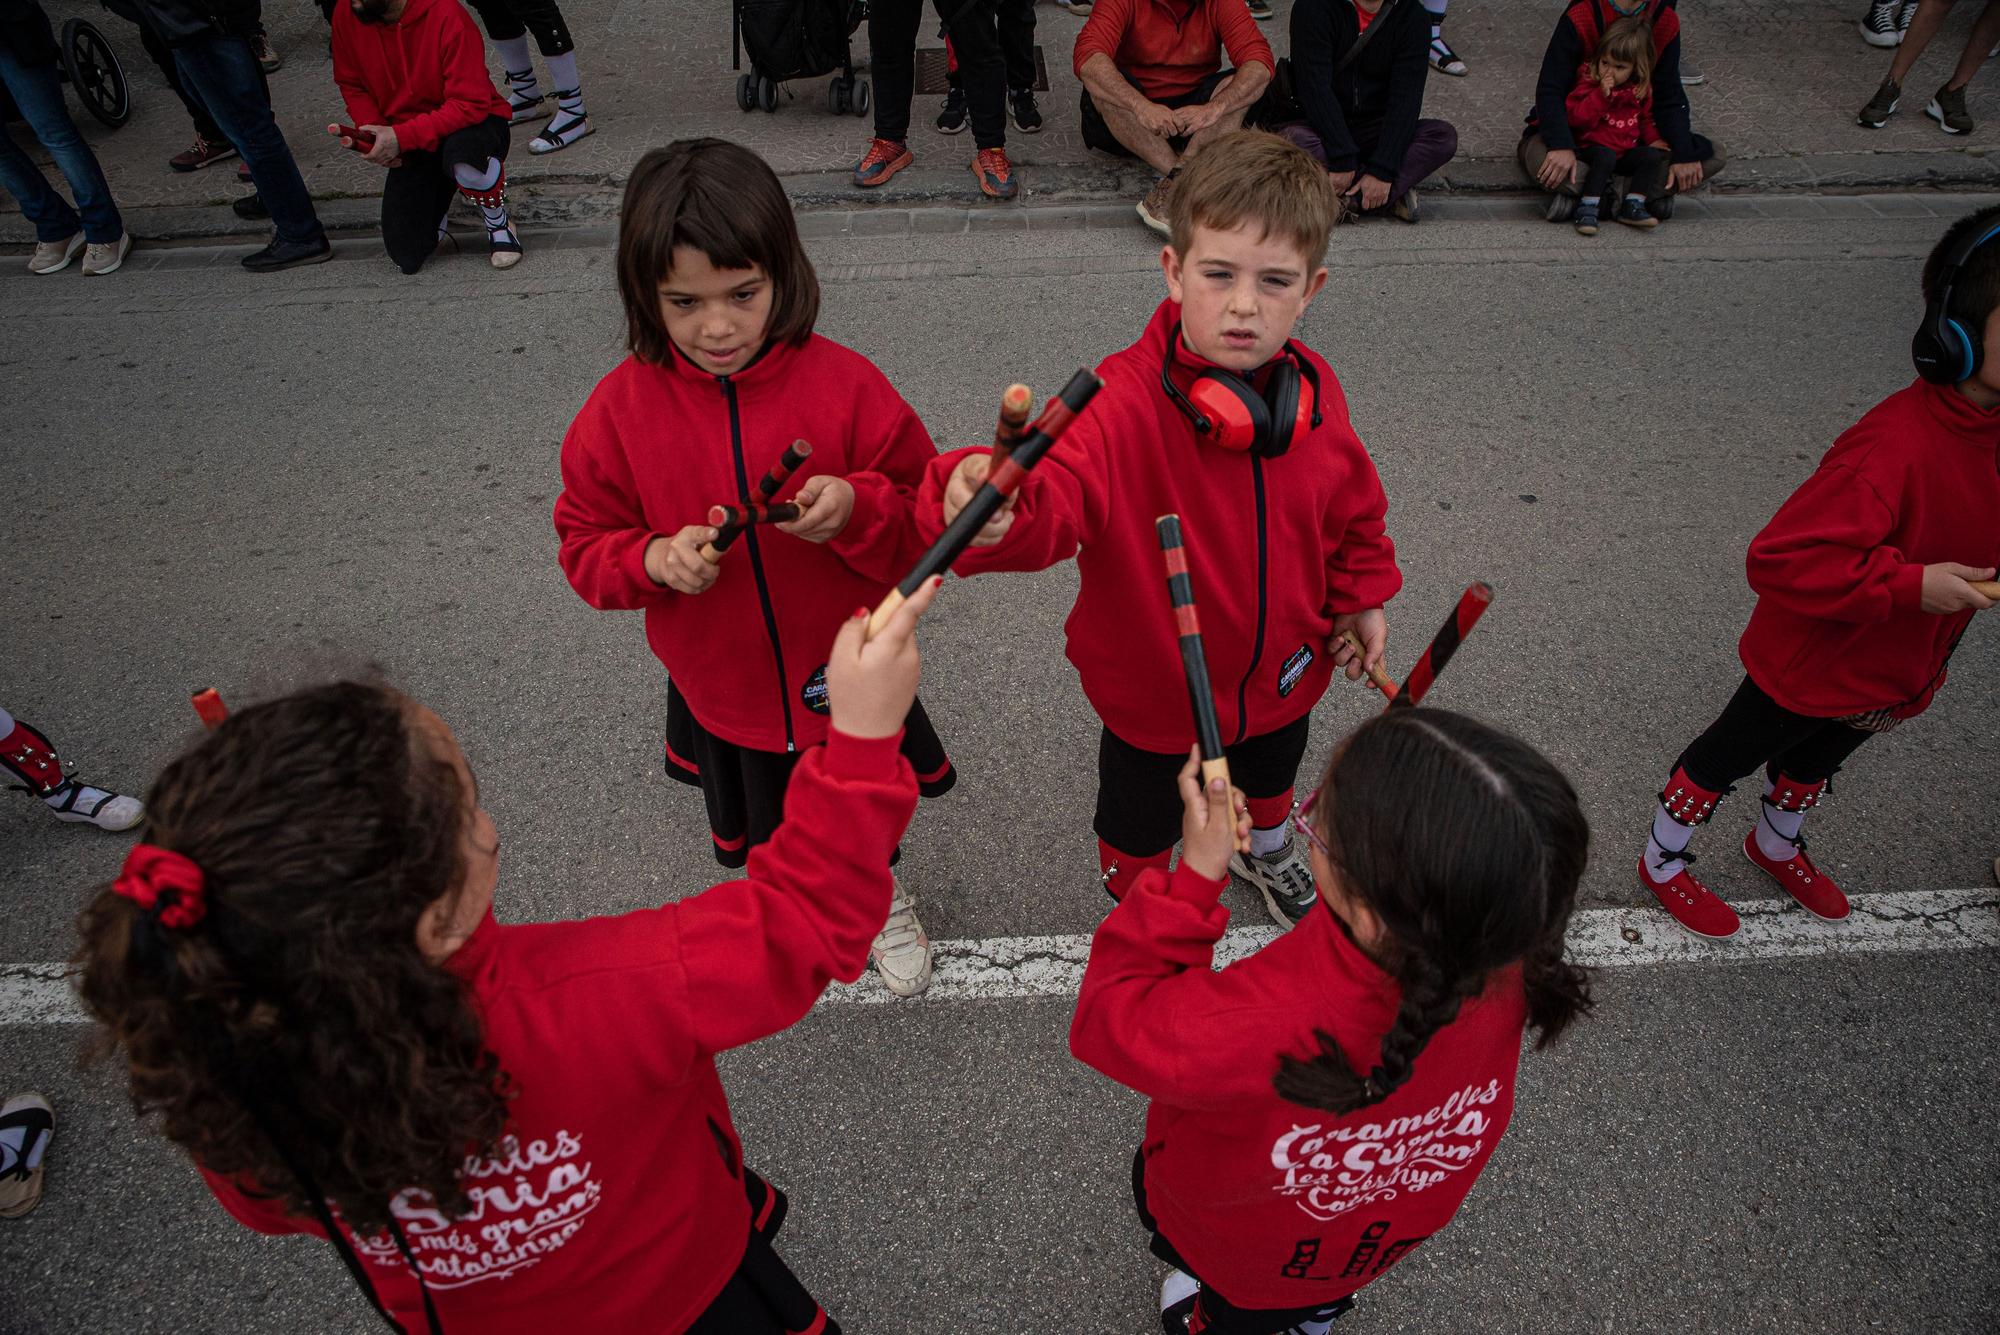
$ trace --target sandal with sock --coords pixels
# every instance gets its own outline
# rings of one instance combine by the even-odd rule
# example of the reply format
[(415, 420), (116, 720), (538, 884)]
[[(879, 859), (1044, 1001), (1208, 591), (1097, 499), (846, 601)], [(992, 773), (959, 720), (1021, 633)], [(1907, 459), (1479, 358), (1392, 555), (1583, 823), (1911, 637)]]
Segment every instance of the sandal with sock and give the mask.
[(555, 152), (567, 147), (594, 132), (585, 112), (580, 90), (558, 90), (555, 95), (559, 112), (543, 130), (530, 141), (529, 150), (537, 155)]

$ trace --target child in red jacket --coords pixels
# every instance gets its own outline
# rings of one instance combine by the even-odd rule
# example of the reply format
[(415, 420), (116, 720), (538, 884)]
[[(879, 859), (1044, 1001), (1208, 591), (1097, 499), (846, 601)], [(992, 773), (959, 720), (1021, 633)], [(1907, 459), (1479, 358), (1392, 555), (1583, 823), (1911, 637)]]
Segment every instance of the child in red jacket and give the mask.
[[(1302, 918), (1316, 894), (1304, 852), (1287, 834), (1296, 774), (1306, 746), (1310, 713), (1339, 667), (1358, 680), (1364, 666), (1340, 638), (1355, 631), (1371, 665), (1380, 659), (1387, 631), (1382, 607), (1402, 582), (1384, 526), (1385, 498), (1371, 460), (1351, 426), (1340, 386), (1323, 360), (1291, 339), (1294, 327), (1328, 276), (1322, 262), (1337, 199), (1322, 167), (1285, 140), (1253, 130), (1226, 137), (1189, 162), (1172, 197), (1172, 242), (1162, 251), (1168, 294), (1138, 342), (1099, 365), (1105, 387), (956, 566), (958, 573), (1041, 569), (1076, 555), (1082, 584), (1067, 626), (1067, 652), (1102, 723), (1095, 825), (1107, 890), (1117, 899), (1143, 867), (1167, 865), (1179, 826), (1173, 785), (1193, 732), (1155, 527), (1157, 515), (1180, 513), (1232, 775), (1252, 803), (1252, 852), (1232, 861), (1232, 872), (1259, 894), (1281, 927)], [(950, 453), (933, 465), (917, 514), (927, 527), (951, 520), (985, 477), (985, 450)]]
[(1659, 220), (1647, 209), (1647, 200), (1664, 192), (1670, 150), (1653, 121), (1651, 83), (1655, 57), (1652, 28), (1644, 18), (1624, 18), (1608, 26), (1589, 61), (1578, 68), (1577, 82), (1566, 101), (1568, 122), (1577, 145), (1576, 153), (1585, 170), (1573, 226), (1581, 235), (1595, 235), (1599, 229), (1600, 201), (1616, 175), (1626, 175), (1630, 181), (1614, 216), (1620, 223), (1641, 228), (1655, 227)]
[(446, 217), (454, 189), (479, 209), (487, 230), (491, 266), (504, 270), (519, 262), (524, 250), (506, 212), (504, 166), (509, 144), (509, 105), (494, 88), (486, 69), (484, 44), (471, 18), (456, 0), (356, 0), (336, 4), (330, 14), (334, 74), (353, 126), (373, 140), (341, 137), (344, 146), (363, 151), (366, 160), (386, 168), (381, 215), (385, 249), (404, 274), (415, 274), (444, 238)]
[(1229, 917), (1218, 901), (1238, 821), (1220, 778), (1203, 797), (1194, 753), (1179, 775), (1184, 841), (1182, 864), (1171, 874), (1150, 868), (1096, 932), (1073, 1023), (1070, 1046), (1078, 1059), (1152, 1099), (1133, 1177), (1136, 1202), (1155, 1254), (1176, 1268), (1161, 1290), (1166, 1329), (1213, 1335), (1322, 1332), (1360, 1290), (1452, 1219), (1509, 1124), (1524, 1027), (1545, 1046), (1591, 1005), (1587, 973), (1564, 959), (1564, 935), (1587, 854), (1588, 828), (1571, 785), (1545, 758), (1521, 742), (1464, 716), (1422, 708), (1384, 712), (1349, 736), (1297, 818), (1325, 904), (1267, 949), (1214, 973), (1211, 958)]
[(1846, 759), (1871, 737), (1923, 712), (1945, 680), (1947, 662), (1976, 613), (1995, 604), (1970, 581), (1991, 580), (2000, 561), (2000, 296), (2000, 209), (1986, 209), (1954, 224), (1925, 262), (1922, 284), (1929, 309), (1916, 345), (1920, 379), (1881, 402), (1843, 435), (1749, 546), (1748, 581), (1759, 597), (1738, 649), (1747, 674), (1721, 714), (1679, 757), (1660, 796), (1638, 878), (1678, 922), (1701, 937), (1728, 937), (1740, 926), (1737, 914), (1694, 875), (1689, 841), (1738, 779), (1764, 767), (1760, 819), (1741, 845), (1746, 857), (1814, 915), (1843, 919), (1850, 909), (1843, 893), (1807, 855), (1801, 827)]
[(918, 683), (915, 620), (935, 595), (935, 580), (872, 641), (853, 617), (832, 643), (832, 730), (798, 766), (781, 828), (749, 860), (747, 877), (655, 909), (571, 922), (500, 926), (493, 914), (500, 840), (452, 731), (424, 706), (377, 683), (339, 682), (241, 710), (166, 768), (150, 792), (146, 837), (82, 917), (83, 997), (128, 1061), (132, 1096), (197, 1163), (222, 1206), (256, 1231), (328, 1237), (369, 1300), (402, 1331), (534, 1335), (560, 1330), (755, 1335), (838, 1330), (771, 1247), (786, 1200), (747, 1167), (715, 1064), (715, 1055), (786, 1029), (806, 1014), (831, 979), (855, 980), (892, 896), (888, 859), (916, 804), (916, 781), (897, 744)]
[[(631, 355), (599, 383), (565, 436), (561, 457), (564, 490), (553, 511), (564, 572), (583, 600), (600, 609), (644, 609), (647, 641), (668, 672), (665, 760), (668, 775), (702, 789), (718, 862), (735, 868), (778, 826), (788, 779), (801, 754), (826, 738), (825, 645), (853, 608), (878, 602), (922, 552), (910, 514), (912, 496), (936, 450), (915, 413), (867, 359), (814, 333), (820, 290), (782, 187), (768, 165), (746, 148), (708, 139), (681, 141), (646, 154), (632, 171), (621, 209), (617, 260)], [(813, 451), (773, 499), (802, 507), (790, 523), (752, 526), (717, 560), (702, 551), (719, 533), (707, 523), (710, 507), (751, 502), (754, 487), (801, 437)], [(893, 993), (913, 996), (929, 984), (931, 951), (909, 895), (901, 886), (875, 949), (876, 967)], [(926, 797), (947, 792), (956, 776), (920, 703), (907, 721), (904, 744)]]

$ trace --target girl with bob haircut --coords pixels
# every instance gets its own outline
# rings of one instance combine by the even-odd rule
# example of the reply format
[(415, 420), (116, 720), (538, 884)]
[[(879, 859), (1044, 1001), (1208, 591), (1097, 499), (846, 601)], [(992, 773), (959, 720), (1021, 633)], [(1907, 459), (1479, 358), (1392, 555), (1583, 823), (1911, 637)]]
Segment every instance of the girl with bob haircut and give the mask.
[(1097, 931), (1071, 1030), (1077, 1058), (1153, 1099), (1134, 1169), (1134, 1195), (1154, 1253), (1174, 1267), (1160, 1299), (1166, 1330), (1232, 1335), (1325, 1331), (1357, 1292), (1451, 1220), (1509, 1124), (1523, 1028), (1544, 1047), (1591, 1007), (1587, 973), (1565, 959), (1565, 932), (1586, 860), (1589, 830), (1569, 781), (1532, 747), (1474, 720), (1438, 709), (1390, 710), (1358, 728), (1335, 753), (1319, 789), (1293, 818), (1308, 843), (1321, 904), (1280, 939), (1216, 974), (1210, 968), (1229, 915), (1219, 905), (1233, 839), (1248, 831), (1241, 797), (1218, 781), (1203, 795), (1194, 756), (1181, 774), (1184, 856), (1173, 874), (1150, 869)]
[(1604, 196), (1618, 174), (1629, 178), (1626, 193), (1608, 211), (1618, 222), (1643, 229), (1656, 226), (1660, 220), (1648, 209), (1648, 200), (1662, 195), (1667, 187), (1670, 150), (1654, 120), (1652, 81), (1656, 57), (1652, 27), (1642, 18), (1625, 18), (1608, 25), (1589, 60), (1578, 68), (1577, 81), (1566, 99), (1566, 113), (1584, 171), (1574, 225), (1579, 234), (1596, 235)]
[(221, 1205), (253, 1230), (328, 1237), (371, 1304), (399, 1331), (537, 1335), (560, 1329), (746, 1335), (837, 1330), (772, 1248), (787, 1200), (745, 1166), (714, 1055), (783, 1030), (805, 1015), (831, 978), (856, 979), (891, 898), (888, 859), (916, 804), (916, 782), (897, 744), (919, 677), (915, 619), (935, 595), (935, 582), (865, 646), (859, 618), (843, 625), (830, 657), (833, 713), (828, 742), (800, 761), (782, 827), (749, 860), (747, 877), (651, 910), (571, 922), (501, 926), (493, 916), (500, 840), (450, 728), (423, 705), (378, 683), (341, 681), (240, 710), (168, 766), (150, 791), (143, 840), (81, 915), (82, 996), (104, 1028), (98, 1048), (125, 1056), (134, 1106), (192, 1156)]
[[(647, 642), (666, 670), (664, 762), (667, 774), (702, 790), (717, 861), (734, 869), (777, 828), (792, 768), (827, 736), (826, 646), (850, 608), (875, 604), (921, 555), (911, 498), (936, 450), (916, 415), (868, 359), (814, 333), (820, 290), (782, 187), (767, 163), (747, 149), (718, 139), (694, 139), (649, 152), (636, 164), (621, 204), (617, 264), (630, 356), (599, 382), (567, 432), (560, 455), (564, 489), (554, 509), (561, 567), (578, 594), (595, 609), (643, 609)], [(872, 957), (890, 991), (911, 996), (929, 986), (930, 949), (910, 896), (900, 885)], [(925, 796), (940, 796), (956, 781), (942, 744), (919, 703), (908, 718), (904, 745)], [(788, 522), (751, 524), (719, 543), (711, 507), (793, 503), (800, 513)], [(801, 440), (811, 452), (785, 476), (783, 460)]]

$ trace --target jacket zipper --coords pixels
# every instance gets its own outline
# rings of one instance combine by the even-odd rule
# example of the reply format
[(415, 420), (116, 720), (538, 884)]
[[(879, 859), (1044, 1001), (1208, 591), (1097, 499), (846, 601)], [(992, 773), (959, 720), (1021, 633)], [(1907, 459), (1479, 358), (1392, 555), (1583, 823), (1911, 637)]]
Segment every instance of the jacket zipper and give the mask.
[(1238, 730), (1232, 742), (1241, 743), (1247, 735), (1247, 689), (1260, 663), (1266, 633), (1268, 557), (1266, 487), (1261, 458), (1253, 456), (1251, 460), (1255, 502), (1257, 555), (1257, 611), (1251, 659), (1240, 683), (1237, 700)]
[[(753, 524), (744, 531), (743, 540), (747, 545), (751, 566), (777, 674), (781, 711), (784, 722), (787, 754), (796, 751), (788, 682), (773, 603), (761, 557), (756, 528)], [(734, 467), (740, 496), (749, 498), (750, 489), (743, 449), (739, 408), (735, 387), (726, 375), (717, 378), (728, 408)], [(1261, 502), (1260, 498), (1260, 544), (1261, 540)]]

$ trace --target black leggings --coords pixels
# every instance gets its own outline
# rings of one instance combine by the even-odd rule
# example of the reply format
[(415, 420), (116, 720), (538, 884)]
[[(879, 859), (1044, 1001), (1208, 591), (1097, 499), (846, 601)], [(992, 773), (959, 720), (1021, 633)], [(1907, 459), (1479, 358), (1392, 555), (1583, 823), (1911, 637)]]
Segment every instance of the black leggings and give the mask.
[(1746, 676), (1719, 717), (1681, 755), (1676, 763), (1701, 787), (1719, 792), (1768, 762), (1767, 776), (1774, 778), (1779, 774), (1808, 786), (1829, 778), (1873, 733), (1838, 720), (1797, 714), (1781, 706)]
[(574, 43), (556, 0), (466, 0), (478, 14), (489, 36), (497, 42), (519, 37), (531, 32), (544, 57), (564, 54), (574, 49)]
[[(965, 91), (976, 147), (982, 149), (1005, 147), (1005, 98), (1007, 79), (997, 26), (995, 0), (935, 0), (937, 14), (946, 24), (958, 64), (959, 77)], [(907, 140), (915, 78), (915, 46), (924, 11), (923, 0), (871, 0), (868, 23), (874, 86), (874, 133), (877, 138), (898, 142)]]
[(435, 151), (408, 150), (402, 153), (403, 165), (388, 170), (384, 184), (381, 215), (384, 244), (389, 256), (405, 274), (416, 274), (438, 245), (438, 227), (449, 208), (457, 186), (453, 168), (461, 163), (483, 170), (491, 159), (505, 160), (510, 141), (508, 120), (494, 115), (474, 125), (445, 136)]
[(1608, 189), (1615, 175), (1623, 174), (1631, 177), (1628, 193), (1640, 195), (1650, 200), (1664, 194), (1669, 164), (1666, 152), (1652, 147), (1638, 146), (1621, 153), (1602, 145), (1589, 145), (1578, 148), (1577, 155), (1587, 170), (1579, 193), (1584, 200), (1598, 199)]

